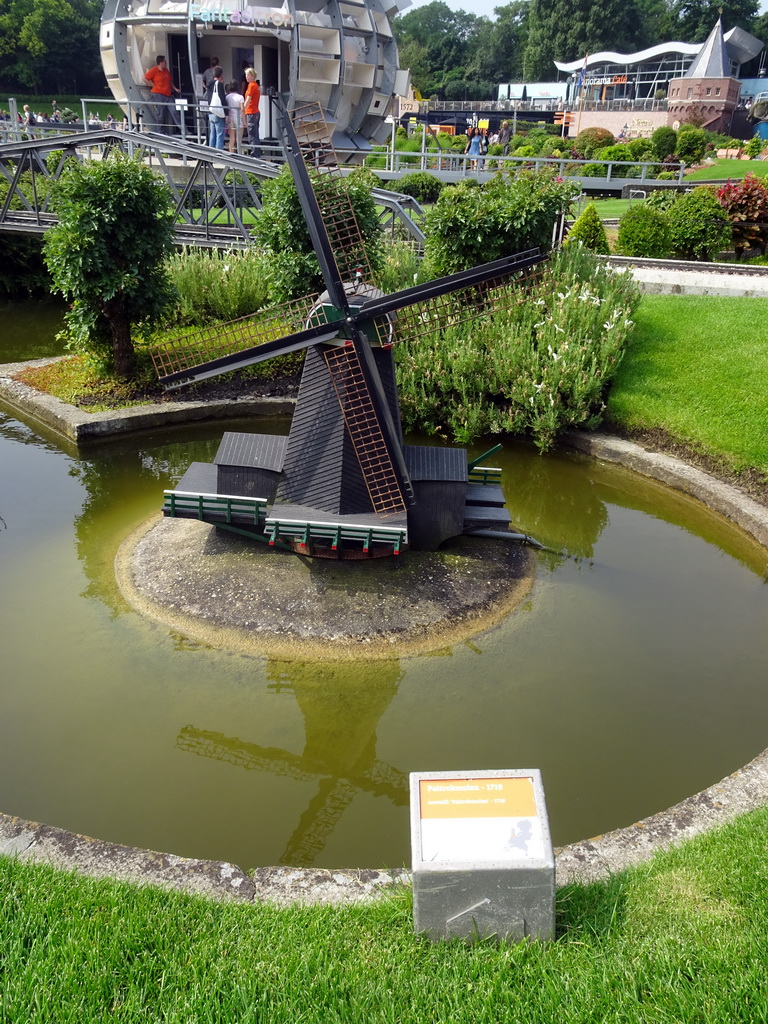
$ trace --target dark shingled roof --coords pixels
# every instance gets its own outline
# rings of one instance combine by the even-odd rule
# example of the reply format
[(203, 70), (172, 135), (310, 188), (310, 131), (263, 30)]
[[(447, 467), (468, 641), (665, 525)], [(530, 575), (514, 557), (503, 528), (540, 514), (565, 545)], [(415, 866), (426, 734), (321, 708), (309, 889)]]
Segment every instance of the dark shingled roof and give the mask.
[(287, 437), (280, 435), (268, 435), (252, 433), (225, 432), (214, 460), (214, 465), (246, 467), (271, 470), (278, 472), (282, 469), (287, 442)]

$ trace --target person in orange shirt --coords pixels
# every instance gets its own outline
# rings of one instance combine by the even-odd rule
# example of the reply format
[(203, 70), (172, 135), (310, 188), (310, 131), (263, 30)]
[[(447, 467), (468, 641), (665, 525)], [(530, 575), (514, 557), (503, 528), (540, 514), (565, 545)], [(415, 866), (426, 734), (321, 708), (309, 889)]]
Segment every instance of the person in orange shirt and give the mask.
[(156, 66), (150, 69), (145, 75), (145, 81), (152, 87), (151, 96), (154, 106), (156, 129), (171, 134), (170, 128), (175, 124), (176, 128), (180, 129), (179, 115), (174, 102), (173, 93), (179, 94), (180, 90), (173, 84), (171, 72), (168, 68), (165, 56), (159, 54), (156, 59)]
[(248, 138), (250, 149), (250, 155), (257, 157), (261, 156), (259, 132), (260, 112), (259, 108), (260, 98), (260, 89), (255, 70), (248, 67), (245, 72), (247, 85), (245, 93), (243, 110), (245, 115)]

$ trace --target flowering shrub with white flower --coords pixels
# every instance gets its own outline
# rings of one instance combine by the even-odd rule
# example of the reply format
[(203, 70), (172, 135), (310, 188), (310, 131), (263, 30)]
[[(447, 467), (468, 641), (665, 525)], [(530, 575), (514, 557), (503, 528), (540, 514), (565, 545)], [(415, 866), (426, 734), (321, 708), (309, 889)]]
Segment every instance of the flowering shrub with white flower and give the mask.
[(640, 295), (630, 276), (604, 265), (578, 244), (562, 249), (547, 265), (537, 281), (521, 293), (520, 302), (511, 309), (426, 335), (398, 348), (398, 380), (404, 425), (467, 443), (477, 437), (504, 433), (530, 436), (542, 452), (552, 446), (558, 433), (574, 426), (593, 430), (601, 420), (606, 389), (620, 362)]

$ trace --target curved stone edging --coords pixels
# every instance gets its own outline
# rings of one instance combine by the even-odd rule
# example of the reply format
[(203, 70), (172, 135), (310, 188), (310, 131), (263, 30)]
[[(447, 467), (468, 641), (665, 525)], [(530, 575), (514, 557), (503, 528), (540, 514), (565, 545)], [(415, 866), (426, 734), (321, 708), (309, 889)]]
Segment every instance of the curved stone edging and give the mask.
[[(190, 859), (101, 841), (0, 813), (0, 853), (80, 871), (85, 874), (159, 885), (215, 898), (247, 901), (326, 903), (354, 902), (370, 898), (386, 887), (408, 879), (408, 873), (371, 870), (337, 871), (272, 867), (256, 869), (251, 875), (226, 862)], [(710, 787), (632, 825), (557, 850), (557, 884), (594, 881), (650, 859), (660, 849), (703, 833), (768, 803), (768, 749), (744, 767)], [(610, 436), (569, 432), (564, 442), (594, 457), (614, 462), (691, 496), (738, 525), (762, 545), (768, 548), (768, 510), (733, 486), (721, 482), (673, 457), (646, 451), (637, 444)], [(217, 411), (193, 408), (206, 403), (173, 403), (149, 410), (145, 407), (121, 410), (120, 415), (83, 413), (51, 398), (57, 407), (51, 408), (39, 393), (10, 379), (8, 375), (23, 364), (0, 366), (0, 400), (54, 428), (73, 440), (84, 440), (77, 426), (83, 416), (92, 423), (97, 415), (99, 426), (84, 436), (95, 438), (181, 422), (191, 419), (219, 418)], [(267, 399), (244, 403), (219, 403), (227, 408), (220, 416), (267, 415), (289, 411), (293, 403)]]
[(49, 363), (51, 358), (26, 362), (0, 365), (0, 400), (16, 411), (32, 417), (76, 443), (100, 441), (141, 431), (197, 422), (246, 418), (252, 416), (270, 416), (291, 415), (296, 400), (288, 398), (259, 398), (216, 401), (173, 401), (129, 407), (111, 411), (87, 412), (50, 395), (45, 394), (15, 379), (13, 375), (26, 366), (37, 366)]

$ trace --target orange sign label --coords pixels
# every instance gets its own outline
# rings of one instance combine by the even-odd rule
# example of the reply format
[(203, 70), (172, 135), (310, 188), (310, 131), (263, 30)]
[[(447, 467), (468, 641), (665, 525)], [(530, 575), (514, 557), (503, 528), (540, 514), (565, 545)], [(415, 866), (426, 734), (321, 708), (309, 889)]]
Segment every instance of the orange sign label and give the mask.
[(532, 777), (511, 778), (447, 779), (419, 780), (420, 796), (420, 815), (421, 819), (446, 818), (500, 818), (537, 817), (537, 812)]

